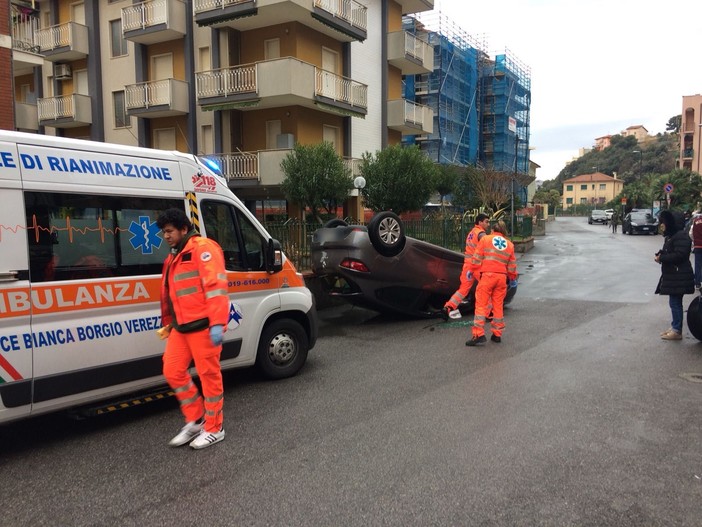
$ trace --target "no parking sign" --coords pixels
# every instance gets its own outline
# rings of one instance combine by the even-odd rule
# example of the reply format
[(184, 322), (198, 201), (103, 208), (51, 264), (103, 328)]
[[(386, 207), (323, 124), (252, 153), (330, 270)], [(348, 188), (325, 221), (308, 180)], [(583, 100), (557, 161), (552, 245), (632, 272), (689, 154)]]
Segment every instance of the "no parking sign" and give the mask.
[(674, 190), (674, 186), (670, 183), (666, 183), (663, 188), (664, 192), (667, 194), (669, 194)]

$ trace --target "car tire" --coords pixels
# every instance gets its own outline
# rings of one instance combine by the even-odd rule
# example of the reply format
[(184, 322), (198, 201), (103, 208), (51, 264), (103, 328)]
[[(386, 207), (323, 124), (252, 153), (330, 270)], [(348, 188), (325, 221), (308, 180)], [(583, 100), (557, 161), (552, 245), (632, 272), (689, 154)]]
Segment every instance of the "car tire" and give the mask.
[(338, 218), (334, 218), (326, 222), (323, 226), (323, 228), (329, 228), (344, 227), (349, 226), (347, 222), (343, 220)]
[(696, 339), (702, 341), (702, 308), (700, 305), (701, 296), (695, 294), (695, 297), (690, 304), (687, 310), (687, 325), (690, 332)]
[(405, 245), (406, 241), (404, 226), (398, 215), (392, 212), (386, 211), (377, 214), (372, 218), (368, 225), (368, 234), (371, 242), (376, 251), (380, 254), (387, 257), (395, 256), (401, 252)]
[(301, 369), (305, 362), (308, 354), (309, 346), (307, 335), (302, 326), (296, 320), (284, 318), (276, 320), (266, 326), (261, 335), (257, 352), (256, 365), (260, 372), (267, 378), (276, 380), (293, 376)]

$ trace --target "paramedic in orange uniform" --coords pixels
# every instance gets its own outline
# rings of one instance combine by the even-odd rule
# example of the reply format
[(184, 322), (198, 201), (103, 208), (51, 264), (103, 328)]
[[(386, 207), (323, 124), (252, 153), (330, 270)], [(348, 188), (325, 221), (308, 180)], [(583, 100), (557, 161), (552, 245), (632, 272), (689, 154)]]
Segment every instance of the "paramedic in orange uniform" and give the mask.
[(503, 315), (503, 304), (508, 287), (516, 287), (517, 273), (517, 266), (513, 243), (506, 238), (506, 225), (502, 220), (492, 227), (492, 233), (483, 237), (478, 244), (472, 259), (471, 271), (478, 277), (478, 284), (476, 290), (476, 305), (471, 340), (466, 342), (466, 346), (474, 346), (486, 342), (485, 331), (485, 324), (489, 309), (489, 304), (492, 304), (493, 317), (491, 321), (492, 341), (499, 343), (505, 326)]
[(442, 311), (442, 315), (445, 320), (448, 320), (450, 312), (457, 309), (459, 305), (467, 296), (474, 282), (474, 277), (471, 270), (472, 258), (478, 243), (485, 234), (489, 226), (489, 216), (480, 212), (476, 217), (474, 226), (467, 236), (465, 244), (464, 264), (460, 276), (460, 287), (446, 303)]
[[(215, 241), (199, 236), (183, 210), (173, 208), (166, 211), (157, 218), (157, 224), (171, 249), (163, 267), (161, 296), (162, 328), (159, 333), (167, 342), (163, 358), (163, 374), (178, 399), (186, 424), (168, 444), (175, 447), (189, 443), (192, 448), (201, 449), (223, 440), (225, 436), (223, 425), (223, 386), (220, 362), (223, 336), (228, 320), (229, 306), (228, 285), (222, 249)], [(187, 370), (193, 360), (201, 382), (203, 395), (202, 397)]]

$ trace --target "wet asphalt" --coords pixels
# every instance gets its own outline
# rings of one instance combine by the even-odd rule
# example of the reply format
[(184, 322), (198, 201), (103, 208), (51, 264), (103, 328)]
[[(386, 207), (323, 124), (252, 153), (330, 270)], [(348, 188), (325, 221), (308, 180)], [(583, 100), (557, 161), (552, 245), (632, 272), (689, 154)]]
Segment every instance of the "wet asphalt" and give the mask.
[(85, 421), (71, 421), (61, 413), (0, 427), (0, 476), (3, 525), (423, 525), (595, 525), (599, 526), (702, 525), (702, 382), (702, 345), (686, 331), (682, 342), (663, 342), (658, 335), (671, 323), (666, 298), (653, 295), (660, 271), (652, 256), (662, 245), (662, 237), (614, 235), (608, 227), (587, 224), (584, 218), (557, 218), (529, 252), (519, 257), (519, 291), (506, 313), (507, 324), (502, 343), (465, 348), (471, 319), (447, 322), (392, 318), (344, 305), (320, 312), (322, 334), (303, 371), (293, 379), (268, 383), (249, 370), (226, 374), (225, 417), (226, 441), (205, 450), (171, 449), (165, 445), (181, 424), (175, 402), (169, 401)]

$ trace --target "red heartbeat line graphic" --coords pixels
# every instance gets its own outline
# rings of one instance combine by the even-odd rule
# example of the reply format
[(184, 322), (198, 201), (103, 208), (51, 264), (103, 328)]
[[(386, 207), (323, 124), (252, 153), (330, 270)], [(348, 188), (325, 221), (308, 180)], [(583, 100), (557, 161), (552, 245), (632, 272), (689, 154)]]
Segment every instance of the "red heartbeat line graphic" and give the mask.
[(36, 241), (38, 244), (40, 232), (45, 232), (49, 233), (58, 232), (68, 232), (69, 242), (73, 244), (74, 233), (78, 233), (85, 235), (90, 232), (99, 232), (102, 244), (105, 240), (105, 232), (113, 235), (117, 232), (128, 232), (127, 228), (117, 228), (113, 229), (104, 227), (101, 218), (97, 218), (97, 226), (93, 228), (89, 227), (80, 228), (72, 226), (70, 217), (66, 217), (66, 227), (64, 228), (55, 226), (47, 227), (40, 225), (37, 221), (36, 215), (32, 215), (32, 225), (25, 227), (18, 225), (13, 227), (0, 224), (0, 242), (2, 242), (2, 231), (9, 231), (15, 234), (21, 230), (34, 231)]

